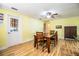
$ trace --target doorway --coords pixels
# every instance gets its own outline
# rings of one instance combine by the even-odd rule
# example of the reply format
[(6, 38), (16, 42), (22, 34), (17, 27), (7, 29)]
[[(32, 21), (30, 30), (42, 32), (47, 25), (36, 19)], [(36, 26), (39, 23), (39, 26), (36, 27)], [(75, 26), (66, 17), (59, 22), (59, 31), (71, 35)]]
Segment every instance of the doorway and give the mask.
[(22, 27), (21, 29), (22, 24), (21, 23), (21, 19), (19, 17), (10, 15), (7, 15), (7, 28), (8, 40), (8, 47), (11, 46), (21, 43), (22, 39), (21, 41), (21, 31)]
[(77, 26), (65, 26), (64, 29), (64, 38), (67, 38), (76, 39), (73, 37), (77, 37)]

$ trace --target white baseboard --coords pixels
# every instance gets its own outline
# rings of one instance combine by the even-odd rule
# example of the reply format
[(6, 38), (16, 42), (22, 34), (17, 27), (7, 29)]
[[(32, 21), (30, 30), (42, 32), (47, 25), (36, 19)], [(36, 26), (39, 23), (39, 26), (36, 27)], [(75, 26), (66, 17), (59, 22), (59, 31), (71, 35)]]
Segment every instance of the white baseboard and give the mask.
[(29, 39), (27, 40), (22, 42), (22, 43), (32, 41), (34, 39)]

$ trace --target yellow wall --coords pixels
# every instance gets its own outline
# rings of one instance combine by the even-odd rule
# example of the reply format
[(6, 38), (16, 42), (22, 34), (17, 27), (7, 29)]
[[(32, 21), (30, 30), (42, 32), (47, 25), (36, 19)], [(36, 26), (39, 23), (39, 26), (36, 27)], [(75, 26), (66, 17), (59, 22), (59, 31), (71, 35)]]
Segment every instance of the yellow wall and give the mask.
[[(15, 16), (19, 16), (22, 20), (22, 29), (21, 27), (22, 31), (22, 40), (23, 42), (28, 41), (33, 39), (33, 35), (34, 35), (36, 31), (43, 31), (43, 22), (37, 19), (34, 19), (25, 15), (12, 10), (2, 9), (0, 9), (0, 13), (7, 14)], [(0, 26), (0, 48), (6, 46), (8, 41), (7, 40), (8, 36), (7, 38), (7, 28), (6, 23), (7, 25), (6, 21), (6, 17), (4, 17), (4, 21), (3, 22)]]
[[(64, 38), (64, 26), (77, 26), (77, 34), (79, 37), (79, 17), (73, 17), (71, 18), (59, 19), (58, 19), (51, 21), (50, 20), (49, 27), (50, 25), (50, 30), (53, 30), (51, 29), (56, 30), (58, 31), (58, 37), (60, 38)], [(62, 25), (62, 29), (56, 29), (55, 26), (58, 25)]]
[(32, 40), (34, 36), (32, 35), (34, 35), (36, 31), (43, 31), (43, 22), (36, 19), (29, 18), (25, 18), (28, 20), (23, 20), (23, 40), (26, 41), (30, 40), (31, 39)]

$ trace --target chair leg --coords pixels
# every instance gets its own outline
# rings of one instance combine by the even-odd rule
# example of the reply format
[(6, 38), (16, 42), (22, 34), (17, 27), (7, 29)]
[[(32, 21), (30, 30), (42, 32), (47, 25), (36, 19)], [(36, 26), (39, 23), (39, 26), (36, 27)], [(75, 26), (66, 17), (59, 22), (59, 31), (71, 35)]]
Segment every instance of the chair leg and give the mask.
[(37, 41), (36, 47), (38, 50), (38, 43)]
[(42, 53), (44, 50), (44, 46), (42, 49)]
[(44, 51), (44, 40), (43, 42), (43, 46), (42, 51)]
[(34, 47), (36, 47), (36, 41), (34, 39)]

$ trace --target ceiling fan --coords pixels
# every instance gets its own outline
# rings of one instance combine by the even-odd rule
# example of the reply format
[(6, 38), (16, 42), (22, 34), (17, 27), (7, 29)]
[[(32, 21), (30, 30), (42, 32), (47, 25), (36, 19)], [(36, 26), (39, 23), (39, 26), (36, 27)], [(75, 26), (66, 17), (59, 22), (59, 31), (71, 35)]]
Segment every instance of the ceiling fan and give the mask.
[(46, 11), (44, 12), (40, 15), (40, 17), (41, 15), (40, 20), (43, 19), (51, 19), (55, 18), (56, 14), (57, 15), (59, 14), (52, 11)]
[(46, 15), (47, 13), (47, 17), (51, 18), (55, 18), (55, 15), (58, 15), (58, 13), (47, 12)]

